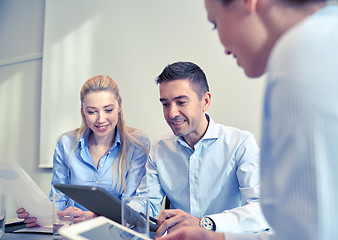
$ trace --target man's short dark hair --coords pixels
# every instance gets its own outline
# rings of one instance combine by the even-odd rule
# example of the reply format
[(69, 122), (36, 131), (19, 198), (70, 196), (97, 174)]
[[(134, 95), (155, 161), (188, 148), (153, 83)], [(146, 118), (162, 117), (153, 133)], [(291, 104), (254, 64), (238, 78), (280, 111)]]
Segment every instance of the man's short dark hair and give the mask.
[(209, 88), (206, 77), (202, 69), (197, 65), (191, 62), (176, 62), (166, 66), (160, 75), (156, 78), (156, 82), (157, 84), (161, 84), (163, 82), (167, 82), (175, 80), (185, 79), (189, 79), (192, 88), (196, 93), (198, 95), (199, 99), (202, 99), (203, 95), (207, 92), (209, 92)]

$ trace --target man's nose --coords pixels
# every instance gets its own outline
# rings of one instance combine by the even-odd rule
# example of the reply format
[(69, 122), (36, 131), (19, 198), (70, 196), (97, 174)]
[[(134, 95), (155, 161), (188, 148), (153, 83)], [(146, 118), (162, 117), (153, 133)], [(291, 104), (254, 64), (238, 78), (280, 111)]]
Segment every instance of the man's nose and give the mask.
[(174, 119), (176, 117), (180, 114), (178, 109), (175, 105), (171, 105), (169, 111), (169, 117), (170, 119)]

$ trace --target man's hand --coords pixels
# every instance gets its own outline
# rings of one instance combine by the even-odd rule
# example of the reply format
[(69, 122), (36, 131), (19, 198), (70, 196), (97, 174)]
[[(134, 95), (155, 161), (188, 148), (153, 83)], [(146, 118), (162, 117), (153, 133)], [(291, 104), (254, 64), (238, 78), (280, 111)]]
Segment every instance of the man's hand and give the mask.
[[(74, 207), (74, 223), (76, 223), (84, 221), (95, 217), (95, 214), (89, 211), (82, 211), (80, 208)], [(58, 212), (58, 216), (66, 215), (70, 215), (69, 214), (68, 212), (72, 210), (71, 209), (70, 207), (66, 209), (66, 210)]]
[(169, 209), (167, 210), (163, 210), (159, 216), (157, 221), (157, 225), (159, 226), (156, 232), (155, 237), (159, 237), (163, 235), (165, 232), (170, 233), (176, 231), (182, 227), (185, 226), (190, 226), (199, 227), (199, 218), (193, 216), (187, 213), (180, 209)]
[(225, 237), (223, 233), (220, 233), (206, 230), (206, 229), (199, 227), (183, 227), (178, 230), (174, 232), (172, 232), (162, 237), (155, 237), (156, 240), (225, 240)]

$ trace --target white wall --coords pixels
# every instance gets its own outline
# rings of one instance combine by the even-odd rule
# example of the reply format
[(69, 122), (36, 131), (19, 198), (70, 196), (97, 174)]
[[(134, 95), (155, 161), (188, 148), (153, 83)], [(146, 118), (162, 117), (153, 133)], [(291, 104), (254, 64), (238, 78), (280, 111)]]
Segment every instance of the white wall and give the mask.
[(262, 87), (263, 81), (249, 81), (237, 66), (234, 58), (224, 56), (223, 49), (218, 40), (217, 31), (212, 31), (212, 26), (207, 20), (203, 0), (130, 0), (120, 1), (102, 0), (98, 1), (86, 0), (46, 0), (46, 7), (44, 45), (44, 56), (42, 88), (41, 129), (41, 153), (40, 158), (42, 166), (52, 166), (52, 156), (56, 141), (61, 133), (71, 130), (80, 126), (79, 101), (79, 90), (86, 79), (98, 74), (109, 75), (115, 79), (120, 87), (123, 100), (123, 106), (127, 124), (140, 129), (147, 133), (152, 140), (170, 130), (164, 121), (157, 87), (153, 81), (166, 65), (175, 61), (192, 61), (198, 64), (205, 72), (208, 78), (212, 94), (212, 104), (209, 112), (215, 121), (225, 124), (252, 131), (259, 141), (259, 117)]
[[(0, 0), (0, 113), (0, 162), (15, 160), (21, 165), (40, 186), (47, 194), (50, 188), (50, 179), (51, 175), (50, 170), (38, 169), (39, 155), (40, 107), (41, 85), (42, 58), (44, 15), (44, 0)], [(7, 214), (8, 218), (15, 217), (16, 203), (10, 198)]]
[[(87, 6), (84, 0), (48, 0), (48, 3), (67, 3), (69, 8), (76, 6), (78, 10), (67, 13), (67, 7), (61, 11), (55, 8), (49, 14), (55, 14), (60, 23), (69, 25), (70, 31), (66, 33), (56, 28), (46, 28), (49, 33), (55, 32), (60, 38), (49, 39), (45, 36), (45, 53), (43, 50), (45, 0), (0, 0), (0, 161), (16, 160), (32, 177), (47, 195), (50, 188), (51, 170), (39, 168), (40, 150), (46, 154), (43, 160), (51, 160), (52, 149), (39, 143), (46, 141), (40, 138), (40, 121), (41, 105), (49, 107), (58, 115), (72, 120), (61, 125), (47, 127), (47, 134), (53, 133), (57, 135), (78, 126), (79, 117), (76, 100), (70, 102), (72, 98), (77, 99), (80, 85), (93, 74), (109, 74), (119, 83), (124, 100), (123, 105), (127, 123), (146, 132), (152, 139), (170, 130), (163, 119), (161, 107), (158, 101), (158, 89), (154, 82), (155, 78), (168, 63), (179, 60), (196, 62), (206, 73), (212, 94), (212, 104), (209, 112), (216, 122), (252, 131), (260, 141), (260, 115), (264, 80), (248, 80), (232, 58), (225, 56), (215, 31), (211, 31), (212, 26), (206, 21), (206, 16), (202, 0), (145, 0), (101, 1), (116, 4), (114, 10), (101, 8), (103, 14), (91, 16), (91, 8), (100, 9), (99, 5)], [(48, 72), (42, 71), (42, 55), (46, 60), (57, 59), (49, 66), (56, 67), (56, 63), (62, 62), (58, 57), (70, 52), (70, 57), (66, 58), (67, 64), (82, 63), (75, 65), (75, 75), (67, 79), (62, 78), (64, 69), (55, 68), (51, 75), (57, 79), (44, 78), (44, 83), (60, 84), (66, 82), (73, 96), (67, 96), (67, 101), (71, 103), (72, 108), (59, 110), (60, 106), (46, 104), (45, 99), (41, 102), (42, 79), (42, 75), (48, 76)], [(65, 52), (52, 52), (50, 46), (59, 46), (76, 36), (78, 47), (90, 47), (90, 52), (81, 57), (82, 50), (72, 48)], [(82, 35), (95, 23), (102, 23), (102, 21), (111, 24), (108, 28), (94, 28), (95, 35)], [(14, 212), (17, 206), (11, 202), (8, 214), (9, 218), (16, 216)], [(105, 38), (105, 32), (115, 32), (116, 38)], [(99, 38), (102, 42), (92, 45), (91, 41)], [(99, 54), (100, 58), (96, 59), (93, 54)], [(56, 142), (54, 134), (50, 140)], [(99, 1), (88, 1), (95, 4)]]

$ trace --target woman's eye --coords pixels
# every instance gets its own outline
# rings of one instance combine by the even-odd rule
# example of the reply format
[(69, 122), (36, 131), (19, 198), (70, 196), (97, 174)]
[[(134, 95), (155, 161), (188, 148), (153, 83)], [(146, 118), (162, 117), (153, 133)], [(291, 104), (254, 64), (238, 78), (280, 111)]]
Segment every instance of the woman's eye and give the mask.
[(113, 109), (106, 109), (108, 110), (104, 110), (107, 112), (108, 112), (108, 113), (113, 111)]
[(95, 114), (95, 111), (87, 111), (88, 115), (89, 113), (90, 115)]

